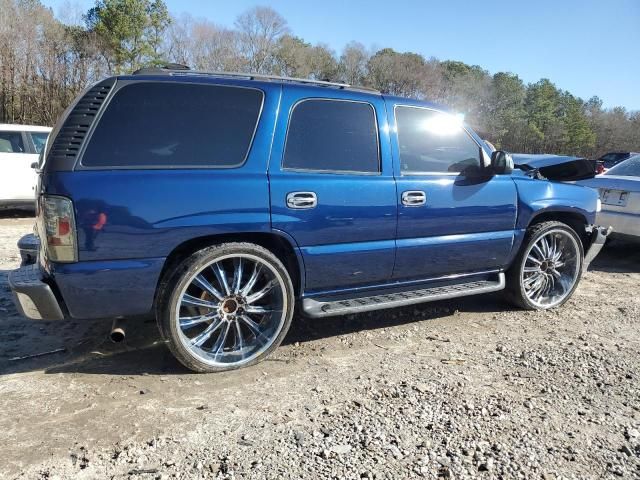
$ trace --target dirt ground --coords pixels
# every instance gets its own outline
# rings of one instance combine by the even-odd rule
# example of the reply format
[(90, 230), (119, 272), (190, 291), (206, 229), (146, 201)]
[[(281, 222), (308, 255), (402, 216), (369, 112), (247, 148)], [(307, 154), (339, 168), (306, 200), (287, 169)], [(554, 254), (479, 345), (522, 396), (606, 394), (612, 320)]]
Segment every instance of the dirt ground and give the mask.
[[(130, 321), (126, 343), (112, 345), (107, 338), (111, 321), (33, 322), (17, 315), (6, 281), (8, 271), (19, 265), (16, 240), (31, 230), (32, 219), (6, 214), (0, 220), (0, 478), (129, 478), (152, 479), (185, 478), (640, 478), (640, 247), (630, 244), (610, 243), (586, 273), (574, 297), (562, 308), (551, 312), (525, 312), (512, 308), (497, 294), (426, 304), (422, 306), (319, 320), (296, 318), (286, 341), (269, 360), (253, 367), (225, 374), (196, 375), (180, 366), (160, 341), (152, 318)], [(18, 358), (59, 349), (64, 351), (30, 359)]]

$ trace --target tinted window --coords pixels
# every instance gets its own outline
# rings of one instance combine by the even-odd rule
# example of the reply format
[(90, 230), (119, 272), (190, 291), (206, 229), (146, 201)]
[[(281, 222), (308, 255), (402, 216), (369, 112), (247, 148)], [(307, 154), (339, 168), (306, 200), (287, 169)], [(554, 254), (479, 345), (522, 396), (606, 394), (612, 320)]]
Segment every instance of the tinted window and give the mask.
[(395, 110), (398, 133), (401, 167), (402, 173), (453, 172), (462, 172), (469, 168), (478, 168), (480, 164), (480, 151), (479, 147), (462, 127), (461, 123), (454, 116), (436, 111), (420, 108), (398, 106)]
[(605, 175), (630, 176), (640, 176), (640, 155), (630, 158), (615, 166), (606, 172)]
[(35, 148), (37, 153), (40, 154), (44, 148), (49, 134), (45, 132), (31, 132), (30, 134)]
[(334, 171), (376, 173), (380, 171), (379, 162), (377, 129), (374, 109), (370, 104), (358, 102), (330, 100), (306, 100), (296, 105), (291, 115), (283, 164), (284, 168), (320, 171)]
[(21, 132), (11, 131), (0, 131), (0, 153), (25, 153), (25, 150)]
[(262, 92), (258, 90), (221, 86), (169, 83), (138, 83), (126, 86), (119, 90), (109, 104), (96, 129), (83, 156), (82, 165), (89, 166), (204, 166), (226, 167), (237, 166), (243, 163), (249, 149), (262, 104)]

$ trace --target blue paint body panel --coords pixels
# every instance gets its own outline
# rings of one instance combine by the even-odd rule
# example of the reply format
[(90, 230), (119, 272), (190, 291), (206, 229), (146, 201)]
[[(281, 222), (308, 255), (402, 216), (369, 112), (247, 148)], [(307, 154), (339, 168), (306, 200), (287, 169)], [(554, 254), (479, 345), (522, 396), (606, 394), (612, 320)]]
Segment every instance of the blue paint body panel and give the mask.
[[(528, 224), (539, 214), (551, 211), (580, 213), (589, 224), (594, 222), (597, 193), (582, 187), (532, 179), (518, 172), (475, 180), (449, 174), (413, 176), (401, 176), (393, 105), (406, 104), (442, 109), (428, 103), (351, 90), (304, 85), (185, 75), (178, 80), (170, 76), (135, 76), (119, 78), (118, 82), (174, 81), (243, 86), (262, 89), (265, 103), (246, 163), (242, 167), (227, 169), (200, 168), (148, 169), (76, 169), (69, 171), (45, 171), (40, 179), (40, 193), (66, 196), (73, 200), (77, 224), (78, 262), (71, 264), (46, 264), (46, 270), (73, 318), (93, 318), (142, 314), (151, 311), (159, 279), (167, 258), (178, 246), (195, 239), (217, 235), (250, 234), (274, 235), (290, 244), (300, 273), (298, 288), (301, 297), (398, 285), (455, 274), (507, 269), (519, 247)], [(331, 98), (370, 103), (376, 113), (381, 170), (378, 175), (283, 170), (282, 161), (290, 113), (295, 104), (305, 98)], [(318, 206), (309, 210), (293, 210), (286, 205), (286, 194), (297, 190), (317, 193)], [(419, 208), (402, 206), (401, 197), (404, 190), (423, 190), (427, 197), (426, 205)], [(93, 228), (97, 215), (106, 220), (100, 229)], [(469, 130), (470, 135), (483, 146), (476, 134)]]

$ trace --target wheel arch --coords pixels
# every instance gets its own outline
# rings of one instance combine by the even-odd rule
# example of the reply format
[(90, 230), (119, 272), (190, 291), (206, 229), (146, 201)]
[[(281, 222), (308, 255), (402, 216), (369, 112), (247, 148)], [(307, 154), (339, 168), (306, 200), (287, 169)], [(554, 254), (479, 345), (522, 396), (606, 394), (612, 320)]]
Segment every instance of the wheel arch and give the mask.
[(586, 229), (589, 224), (589, 221), (586, 215), (578, 210), (544, 210), (537, 212), (532, 217), (527, 227), (528, 228), (537, 224), (549, 221), (557, 221), (565, 224), (572, 228), (581, 240), (583, 248), (586, 252), (588, 246), (589, 236)]
[(304, 266), (301, 254), (294, 240), (285, 233), (278, 230), (272, 230), (272, 232), (248, 232), (228, 234), (219, 234), (196, 237), (183, 242), (175, 247), (166, 258), (157, 283), (154, 304), (156, 303), (159, 287), (166, 274), (186, 258), (197, 251), (212, 245), (234, 242), (244, 242), (256, 244), (270, 251), (282, 262), (290, 275), (296, 297), (304, 291)]

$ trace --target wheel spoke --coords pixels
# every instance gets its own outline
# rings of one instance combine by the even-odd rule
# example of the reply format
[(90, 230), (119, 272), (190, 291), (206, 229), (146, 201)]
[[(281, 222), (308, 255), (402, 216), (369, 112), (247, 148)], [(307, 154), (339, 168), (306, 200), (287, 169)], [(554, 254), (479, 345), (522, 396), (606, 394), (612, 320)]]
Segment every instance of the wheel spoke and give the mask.
[(204, 300), (185, 293), (181, 301), (181, 305), (185, 305), (192, 306), (208, 308), (212, 309), (216, 309), (218, 305), (210, 301)]
[(538, 244), (534, 244), (532, 248), (531, 253), (536, 252), (536, 254), (538, 254), (540, 259), (543, 260), (545, 259), (545, 255), (544, 253)]
[(250, 304), (262, 298), (274, 288), (276, 284), (275, 280), (270, 280), (262, 289), (246, 298), (246, 303)]
[(226, 295), (230, 295), (231, 291), (229, 287), (225, 271), (218, 261), (212, 268), (217, 279), (219, 283), (223, 289)]
[(240, 294), (245, 297), (253, 288), (259, 277), (260, 273), (262, 269), (262, 265), (256, 264), (253, 271), (251, 276), (247, 282), (247, 284), (241, 289)]
[(215, 357), (219, 356), (223, 351), (228, 335), (231, 326), (231, 322), (225, 322), (225, 326), (219, 335), (216, 341), (212, 346), (211, 351)]
[(240, 315), (238, 318), (242, 320), (244, 323), (254, 335), (257, 341), (258, 341), (262, 344), (267, 343), (268, 339), (260, 330), (259, 324), (247, 316), (245, 315)]
[(236, 320), (235, 322), (234, 320), (235, 334), (235, 339), (234, 350), (241, 351), (244, 347), (244, 343), (243, 336), (242, 334), (240, 325), (238, 320)]
[(541, 261), (537, 259), (532, 255), (531, 254), (527, 257), (527, 261), (530, 261), (534, 263), (539, 266), (542, 265), (542, 261)]
[(238, 258), (235, 264), (234, 272), (233, 285), (232, 290), (234, 294), (239, 294), (240, 288), (243, 272), (243, 262), (242, 258)]
[(224, 323), (222, 319), (219, 318), (215, 321), (199, 334), (195, 337), (190, 340), (190, 343), (195, 346), (200, 347), (208, 340), (215, 331), (219, 329), (222, 324)]
[(540, 272), (540, 270), (539, 266), (531, 267), (527, 267), (525, 266), (523, 270), (525, 273)]
[(249, 305), (245, 308), (245, 312), (251, 314), (267, 314), (272, 312), (272, 310), (261, 306)]
[(214, 287), (212, 286), (204, 276), (200, 274), (195, 277), (193, 281), (201, 288), (215, 297), (219, 301), (223, 300), (223, 295)]
[(180, 327), (183, 329), (187, 329), (192, 327), (215, 319), (218, 317), (218, 313), (217, 312), (211, 313), (204, 315), (184, 317), (179, 317)]

